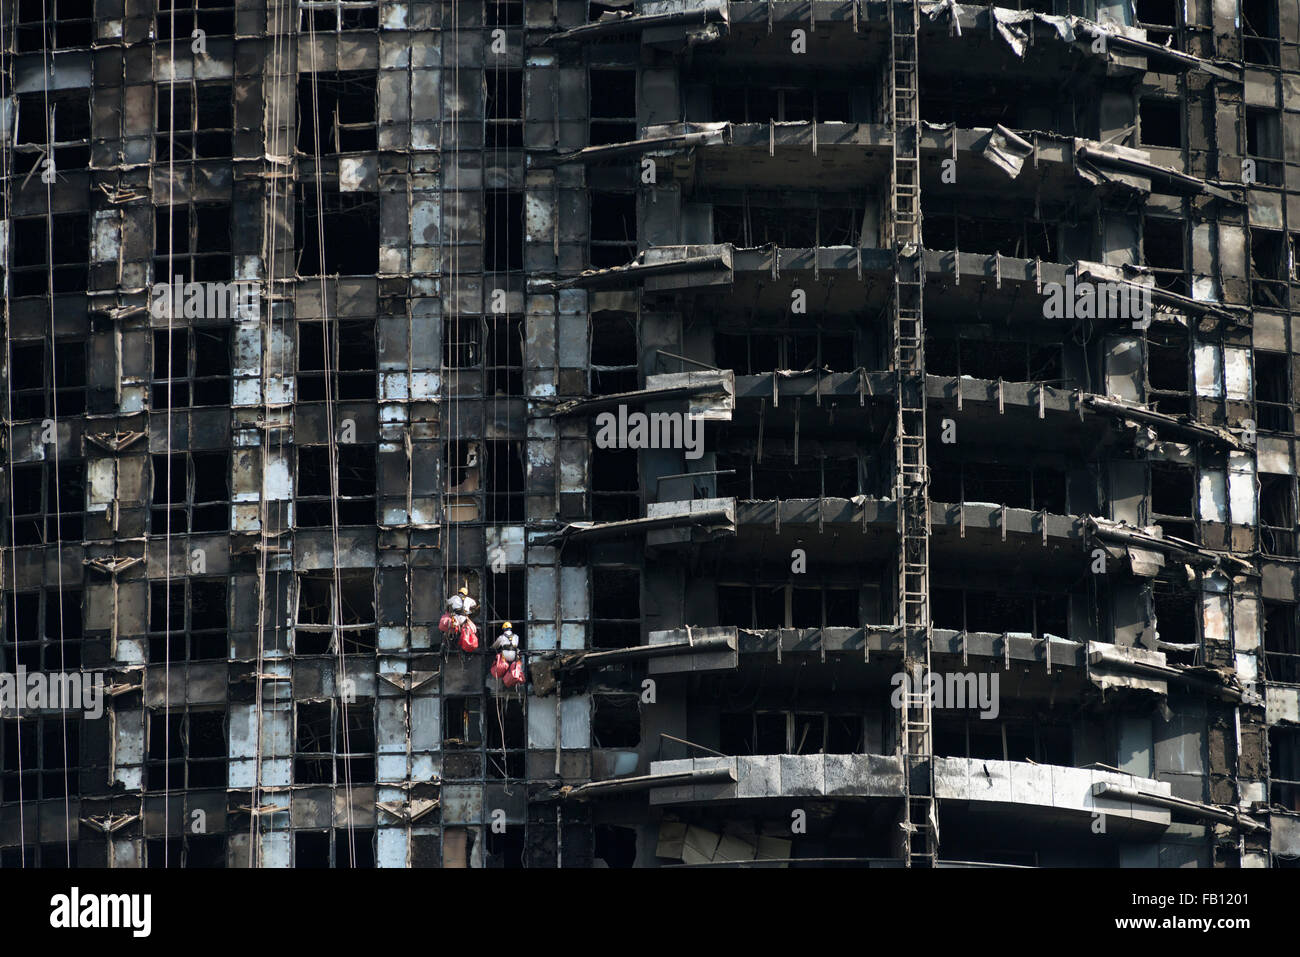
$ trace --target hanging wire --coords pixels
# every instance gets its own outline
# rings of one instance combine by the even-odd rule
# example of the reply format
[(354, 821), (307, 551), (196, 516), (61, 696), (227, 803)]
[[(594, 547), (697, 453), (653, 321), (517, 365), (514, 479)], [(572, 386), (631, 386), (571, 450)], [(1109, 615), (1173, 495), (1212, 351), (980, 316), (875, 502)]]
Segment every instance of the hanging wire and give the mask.
[[(52, 184), (57, 172), (54, 155), (54, 116), (49, 99), (49, 79), (52, 69), (47, 33), (42, 52), (43, 101), (46, 130), (46, 158), (52, 175), (45, 179), (46, 216), (47, 300), (49, 312), (49, 340), (51, 409), (54, 427), (54, 503), (55, 507), (58, 627), (60, 670), (65, 670), (64, 608), (62, 550), (61, 485), (62, 478), (58, 434), (58, 391), (54, 297), (55, 287), (53, 265), (53, 211)], [(62, 745), (65, 818), (65, 851), (67, 862), (71, 863), (71, 818), (68, 776), (67, 708), (61, 708), (60, 715)], [(43, 21), (50, 23), (46, 0), (42, 0)], [(38, 722), (37, 728), (43, 740), (44, 726)], [(48, 507), (48, 501), (43, 500), (42, 507)], [(37, 635), (42, 642), (47, 636)]]
[[(339, 709), (344, 754), (351, 754), (348, 715), (349, 687), (342, 627), (342, 594), (338, 500), (339, 474), (334, 378), (336, 365), (333, 354), (338, 345), (338, 318), (330, 314), (326, 269), (319, 97), (315, 17), (308, 17), (311, 70), (314, 171), (314, 188), (317, 212), (316, 232), (322, 316), (321, 323), (322, 330), (330, 501), (330, 524), (333, 559), (331, 614), (331, 635), (338, 666)], [(351, 758), (343, 760), (344, 784), (348, 810), (347, 827), (350, 860), (355, 861), (355, 825), (353, 817)], [(336, 98), (334, 131), (336, 150), (338, 122)]]
[[(12, 571), (13, 585), (8, 604), (9, 628), (14, 637), (15, 668), (17, 663), (19, 627), (17, 593), (18, 586), (17, 567), (14, 557), (16, 553), (16, 513), (13, 493), (14, 459), (13, 454), (12, 375), (13, 363), (10, 318), (10, 297), (12, 241), (6, 245), (6, 258), (3, 281), (6, 376), (6, 413), (8, 481), (10, 486), (9, 503), (10, 544), (8, 564)], [(19, 837), (20, 867), (26, 868), (24, 778), (22, 739), (22, 709), (17, 709), (15, 728), (17, 759)], [(12, 128), (0, 144), (0, 171), (3, 175), (4, 187), (3, 193), (4, 221), (12, 227), (10, 212), (11, 155), (9, 137), (14, 134)], [(12, 33), (6, 31), (4, 12), (8, 5), (0, 5), (0, 55), (4, 55), (3, 74), (6, 95), (12, 87), (11, 69), (12, 61), (8, 54)]]

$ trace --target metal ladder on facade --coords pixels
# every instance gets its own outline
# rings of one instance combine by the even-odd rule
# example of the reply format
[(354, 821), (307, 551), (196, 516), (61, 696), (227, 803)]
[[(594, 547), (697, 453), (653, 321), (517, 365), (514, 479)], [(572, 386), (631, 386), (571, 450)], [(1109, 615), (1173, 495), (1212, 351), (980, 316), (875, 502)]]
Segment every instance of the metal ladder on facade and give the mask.
[(904, 641), (903, 667), (911, 679), (900, 710), (900, 740), (904, 770), (903, 858), (907, 866), (933, 867), (938, 857), (937, 808), (934, 791), (931, 703), (926, 679), (930, 669), (928, 466), (926, 456), (924, 332), (922, 310), (919, 111), (917, 57), (919, 18), (919, 0), (889, 0), (892, 131), (891, 227), (894, 258), (894, 362), (897, 398), (895, 499), (898, 507), (899, 557), (899, 619)]

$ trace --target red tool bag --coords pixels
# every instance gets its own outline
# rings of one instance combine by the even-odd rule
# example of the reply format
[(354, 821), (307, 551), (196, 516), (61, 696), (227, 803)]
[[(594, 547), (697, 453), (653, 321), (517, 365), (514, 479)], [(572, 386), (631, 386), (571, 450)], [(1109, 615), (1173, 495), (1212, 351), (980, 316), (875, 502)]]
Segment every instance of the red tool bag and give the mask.
[(507, 673), (510, 666), (506, 663), (502, 654), (499, 652), (490, 670), (492, 676), (499, 679), (504, 677)]
[(477, 628), (472, 621), (467, 619), (461, 629), (459, 635), (460, 649), (465, 652), (472, 652), (476, 650), (478, 646)]
[(524, 684), (526, 678), (521, 660), (515, 660), (509, 667), (503, 680), (506, 687), (511, 688)]
[(438, 624), (438, 628), (440, 632), (447, 633), (451, 632), (455, 630), (455, 621), (453, 615), (446, 611), (441, 617)]

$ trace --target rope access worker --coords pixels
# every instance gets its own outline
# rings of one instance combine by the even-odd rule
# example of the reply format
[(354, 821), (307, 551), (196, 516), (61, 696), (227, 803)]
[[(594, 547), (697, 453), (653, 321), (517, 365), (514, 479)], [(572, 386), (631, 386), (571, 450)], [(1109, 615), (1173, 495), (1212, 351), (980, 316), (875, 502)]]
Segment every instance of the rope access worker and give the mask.
[(517, 657), (519, 645), (519, 638), (512, 629), (512, 623), (506, 620), (502, 627), (502, 633), (494, 643), (493, 648), (499, 650), (502, 658), (508, 664), (513, 663)]

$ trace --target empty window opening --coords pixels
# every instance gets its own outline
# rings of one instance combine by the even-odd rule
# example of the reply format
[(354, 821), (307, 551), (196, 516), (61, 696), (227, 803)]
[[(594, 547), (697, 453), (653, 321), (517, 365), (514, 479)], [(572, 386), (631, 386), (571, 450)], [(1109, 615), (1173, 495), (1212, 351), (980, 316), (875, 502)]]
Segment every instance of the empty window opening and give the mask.
[(53, 544), (57, 542), (78, 542), (82, 539), (86, 488), (84, 463), (61, 458), (56, 469), (53, 461), (37, 464), (13, 466), (8, 480), (11, 515), (10, 529), (14, 546)]
[(486, 717), (487, 751), (487, 773), (489, 778), (499, 780), (517, 780), (525, 777), (525, 765), (526, 729), (522, 702), (516, 697), (502, 697), (493, 702)]
[(1013, 467), (992, 461), (963, 460), (956, 462), (937, 462), (934, 471), (935, 484), (932, 494), (933, 500), (951, 503), (964, 502), (991, 502), (1010, 507), (1045, 511), (1055, 514), (1068, 514), (1064, 470), (1048, 467)]
[(447, 369), (475, 367), (482, 361), (483, 324), (479, 317), (446, 317), (443, 322), (444, 348), (444, 364)]
[(799, 86), (774, 89), (760, 81), (753, 81), (743, 85), (718, 84), (712, 86), (712, 120), (736, 123), (758, 123), (799, 121), (854, 122), (852, 89), (844, 86), (820, 86), (816, 77), (801, 77)]
[(523, 339), (524, 331), (522, 318), (515, 316), (491, 315), (486, 318), (487, 330), (487, 387), (489, 395), (500, 396), (523, 396)]
[(227, 736), (224, 711), (170, 711), (158, 710), (148, 712), (146, 774), (146, 789), (151, 791), (164, 790), (172, 791), (203, 788), (224, 788), (227, 784)]
[(39, 166), (43, 172), (47, 167), (43, 162), (52, 155), (54, 171), (69, 171), (87, 168), (90, 158), (89, 140), (91, 132), (89, 94), (82, 90), (20, 94), (17, 99), (18, 114), (14, 134), (13, 173), (24, 177)]
[(596, 145), (634, 141), (637, 137), (636, 106), (636, 71), (626, 69), (601, 69), (593, 68), (589, 71), (590, 117), (589, 144)]
[(793, 716), (784, 712), (760, 712), (754, 714), (754, 726), (752, 734), (753, 752), (757, 754), (788, 753), (790, 748), (789, 740), (790, 734), (789, 725)]
[(1177, 0), (1136, 0), (1135, 5), (1136, 20), (1147, 32), (1148, 41), (1178, 50), (1178, 28), (1179, 22), (1177, 9), (1178, 5)]
[(959, 337), (953, 338), (927, 338), (927, 367), (938, 374), (971, 376), (978, 379), (1064, 384), (1061, 345), (1040, 345), (1030, 341)]
[[(231, 206), (216, 204), (157, 206), (154, 212), (154, 279), (160, 283), (213, 282), (229, 282), (233, 274)], [(228, 297), (205, 295), (199, 313), (205, 312), (210, 297), (220, 314), (214, 316), (202, 315), (191, 318), (237, 318)], [(187, 295), (182, 298), (182, 304), (198, 303)], [(187, 316), (194, 309), (190, 307), (186, 309)]]
[(1243, 44), (1243, 59), (1252, 63), (1276, 66), (1280, 64), (1278, 39), (1279, 34), (1278, 0), (1243, 0), (1241, 7), (1241, 24)]
[(636, 197), (635, 193), (590, 192), (590, 263), (595, 268), (605, 268), (627, 264), (635, 257), (637, 246), (637, 226)]
[(1268, 729), (1269, 743), (1269, 764), (1270, 804), (1295, 812), (1300, 812), (1300, 729), (1285, 727), (1273, 727)]
[(524, 569), (515, 567), (500, 572), (494, 571), (485, 578), (485, 596), (484, 604), (486, 612), (489, 617), (488, 622), (492, 629), (497, 629), (503, 621), (512, 621), (518, 630), (520, 623), (526, 622), (526, 594)]
[(480, 444), (476, 442), (453, 440), (445, 443), (446, 495), (444, 505), (447, 521), (452, 522), (478, 521), (479, 516), (479, 501), (478, 494), (481, 490)]
[(931, 248), (957, 250), (988, 255), (996, 254), (1021, 258), (1036, 258), (1047, 261), (1059, 261), (1055, 223), (1037, 218), (1010, 216), (994, 219), (980, 218), (956, 215), (951, 208), (933, 208), (928, 205), (923, 209), (927, 246)]
[(1177, 10), (1177, 0), (1135, 0), (1136, 19), (1144, 25), (1173, 26), (1178, 25)]
[(637, 832), (635, 828), (609, 825), (596, 825), (594, 829), (594, 857), (605, 862), (606, 866), (612, 869), (631, 868), (635, 866), (637, 843)]
[(146, 868), (163, 868), (224, 869), (227, 864), (226, 834), (193, 834), (186, 831), (183, 835), (168, 839), (154, 838), (146, 841)]
[(1064, 594), (1038, 593), (1033, 595), (970, 589), (936, 588), (932, 590), (931, 617), (935, 627), (954, 630), (1000, 634), (1012, 632), (1025, 632), (1040, 637), (1050, 634), (1062, 638), (1069, 638), (1068, 603)]
[(1139, 124), (1141, 144), (1148, 146), (1182, 148), (1182, 108), (1179, 101), (1156, 98), (1144, 98), (1140, 101)]
[(715, 363), (721, 368), (733, 370), (737, 375), (758, 375), (780, 369), (807, 370), (816, 369), (833, 372), (850, 372), (857, 368), (854, 336), (850, 333), (827, 331), (763, 331), (748, 333), (714, 333)]
[(641, 721), (638, 695), (632, 694), (598, 694), (593, 696), (592, 735), (592, 747), (597, 748), (634, 748), (641, 742)]
[(522, 869), (525, 865), (525, 827), (518, 825), (508, 827), (502, 834), (488, 828), (485, 844), (486, 857), (483, 865), (490, 869)]
[(155, 163), (182, 162), (201, 159), (228, 158), (233, 155), (234, 114), (234, 91), (231, 84), (216, 82), (196, 82), (192, 80), (161, 84), (156, 89)]
[(746, 713), (723, 713), (720, 717), (720, 749), (728, 755), (807, 754), (825, 753), (840, 754), (862, 753), (866, 742), (865, 730), (871, 718), (860, 713), (810, 711), (780, 711), (760, 710)]
[(299, 0), (300, 18), (300, 32), (309, 35), (319, 32), (338, 32), (354, 30), (375, 30), (378, 25), (377, 3), (372, 0)]
[(339, 319), (335, 320), (303, 320), (298, 323), (298, 371), (297, 376), (298, 400), (304, 402), (316, 401), (373, 399), (376, 394), (376, 358), (375, 323), (369, 319)]
[(89, 47), (94, 39), (94, 23), (93, 0), (18, 0), (16, 16), (17, 52), (22, 52)]
[(599, 649), (610, 649), (636, 647), (641, 643), (641, 578), (639, 569), (607, 568), (593, 566), (591, 570), (592, 646)]
[(79, 796), (81, 718), (69, 714), (55, 717), (24, 717), (22, 721), (6, 720), (0, 723), (0, 798), (6, 802), (31, 801)]
[(158, 0), (155, 28), (156, 36), (159, 42), (175, 40), (178, 50), (183, 47), (187, 49), (194, 29), (199, 29), (209, 36), (230, 36), (234, 35), (235, 21), (234, 0)]
[(295, 733), (294, 784), (354, 785), (375, 783), (375, 741), (373, 704), (369, 702), (344, 703), (338, 700), (317, 701), (299, 701), (295, 703)]
[[(1165, 651), (1171, 664), (1195, 664), (1200, 641), (1197, 623), (1199, 617), (1200, 603), (1198, 595), (1184, 586), (1157, 580), (1152, 585), (1152, 605), (1156, 619), (1156, 628), (1160, 651)], [(1169, 645), (1193, 646), (1185, 649), (1175, 648)]]
[(825, 584), (802, 586), (757, 584), (753, 585), (718, 584), (717, 588), (718, 620), (719, 625), (761, 629), (792, 628), (857, 627), (861, 624), (858, 588)]
[(1285, 557), (1297, 557), (1297, 517), (1296, 480), (1294, 476), (1264, 473), (1258, 473), (1261, 550), (1270, 555)]
[(87, 344), (84, 339), (53, 339), (53, 348), (49, 348), (50, 339), (29, 343), (11, 342), (9, 367), (10, 373), (9, 391), (13, 420), (80, 415), (86, 411), (87, 361)]
[(14, 845), (0, 848), (0, 869), (37, 868), (77, 868), (79, 858), (77, 844), (54, 843)]
[(153, 369), (151, 393), (151, 409), (158, 409), (229, 405), (231, 398), (231, 331), (227, 328), (203, 328), (156, 330), (153, 334)]
[(488, 741), (487, 745), (489, 752), (496, 752), (498, 757), (502, 749), (519, 751), (526, 746), (526, 739), (524, 717), (522, 703), (517, 699), (504, 699), (500, 701), (500, 722), (495, 714), (491, 715), (488, 724)]
[(65, 588), (61, 592), (54, 588), (42, 591), (20, 592), (7, 592), (4, 604), (5, 616), (4, 644), (0, 651), (0, 665), (5, 673), (13, 674), (20, 666), (30, 671), (62, 671), (79, 668), (82, 662), (82, 594), (80, 590)]
[(69, 213), (10, 219), (11, 238), (10, 249), (10, 286), (12, 296), (17, 297), (86, 292), (88, 280), (89, 236), (89, 222), (87, 213)]
[(479, 749), (483, 737), (481, 699), (477, 696), (444, 696), (443, 744), (446, 749)]
[(640, 512), (639, 460), (637, 450), (605, 449), (593, 447), (591, 451), (591, 503), (593, 520), (598, 522), (619, 521), (638, 517)]
[(811, 754), (824, 753), (825, 737), (825, 715), (820, 713), (793, 713), (793, 737), (791, 754)]
[(863, 715), (853, 714), (828, 714), (827, 720), (826, 754), (848, 754), (863, 753), (865, 745), (865, 721)]
[(1147, 385), (1148, 401), (1153, 403), (1157, 411), (1173, 415), (1189, 413), (1191, 400), (1189, 389), (1190, 350), (1187, 331), (1183, 329), (1159, 330), (1153, 328), (1147, 331), (1146, 339)]
[(1073, 767), (1074, 761), (1071, 726), (1065, 722), (1020, 718), (992, 719), (983, 718), (946, 717), (937, 719), (934, 726), (934, 749), (937, 756), (992, 760), (1023, 761)]
[(1276, 110), (1248, 108), (1246, 110), (1246, 154), (1255, 160), (1255, 183), (1280, 186), (1285, 182), (1282, 145), (1282, 124), (1280, 112)]
[(977, 591), (967, 591), (966, 596), (966, 629), (972, 631), (997, 633), (1012, 632), (1034, 632), (1033, 610), (1034, 602), (1033, 597), (1028, 595)]
[(1291, 247), (1287, 234), (1279, 231), (1252, 228), (1248, 229), (1250, 239), (1252, 300), (1255, 305), (1286, 310), (1289, 299), (1289, 280), (1292, 272)]
[(1292, 427), (1292, 404), (1290, 400), (1290, 375), (1292, 360), (1287, 354), (1255, 350), (1253, 366), (1258, 428), (1263, 431), (1280, 432), (1290, 432)]
[(635, 391), (638, 386), (638, 357), (637, 314), (628, 312), (600, 311), (591, 315), (589, 360), (590, 394), (599, 395)]
[(295, 234), (298, 276), (332, 275), (369, 275), (378, 272), (379, 222), (379, 203), (376, 195), (358, 192), (341, 192), (337, 186), (322, 184), (318, 195), (315, 184), (301, 183), (296, 187)]
[(1154, 517), (1192, 518), (1194, 501), (1195, 471), (1193, 467), (1164, 463), (1151, 463), (1151, 509)]
[(1300, 683), (1300, 630), (1297, 626), (1297, 605), (1289, 603), (1264, 602), (1264, 647), (1267, 680), (1275, 682)]
[(298, 131), (297, 150), (309, 154), (321, 154), (372, 151), (377, 148), (376, 123), (376, 74), (372, 71), (349, 71), (330, 74), (301, 74), (298, 81)]
[(851, 498), (862, 493), (862, 467), (857, 454), (846, 451), (837, 455), (816, 450), (802, 451), (796, 463), (792, 450), (780, 449), (766, 450), (760, 463), (752, 452), (718, 452), (718, 493), (748, 500), (765, 500), (826, 497)]
[(298, 869), (322, 869), (329, 868), (332, 848), (331, 835), (329, 831), (294, 831), (293, 835), (294, 847), (294, 867)]
[(151, 664), (172, 661), (196, 661), (227, 658), (228, 597), (227, 582), (223, 579), (193, 579), (177, 578), (170, 581), (154, 579), (150, 583), (149, 642), (148, 659)]
[(345, 654), (369, 654), (375, 651), (376, 621), (373, 574), (370, 570), (338, 571), (338, 579), (331, 573), (313, 573), (300, 575), (298, 579), (297, 608), (294, 642), (295, 653), (299, 655), (319, 655), (337, 653), (339, 649), (333, 638), (337, 632)]
[(522, 193), (503, 190), (489, 189), (484, 192), (484, 267), (486, 271), (495, 272), (523, 269), (524, 223), (524, 203)]
[(858, 625), (858, 593), (853, 589), (823, 588), (819, 586), (805, 587), (791, 587), (791, 626), (797, 628), (854, 627)]
[(1182, 271), (1185, 267), (1184, 246), (1184, 229), (1181, 221), (1145, 218), (1143, 222), (1143, 256), (1146, 263), (1153, 268)]
[[(1015, 75), (985, 76), (976, 84), (960, 71), (925, 71), (920, 76), (919, 96), (921, 120), (937, 123), (954, 123), (961, 128), (990, 128), (1001, 123), (1013, 129), (1036, 129), (1068, 136), (1089, 135), (1075, 116), (1084, 116), (1083, 97), (1072, 93), (1068, 87), (1047, 88)], [(1031, 6), (1022, 0), (1021, 9)], [(1078, 106), (1070, 106), (1072, 100), (1078, 100)]]
[(151, 515), (151, 533), (155, 535), (215, 532), (228, 530), (230, 517), (230, 452), (183, 452), (170, 455), (152, 455), (153, 488)]
[(1143, 260), (1150, 268), (1156, 283), (1160, 288), (1182, 295), (1187, 295), (1187, 283), (1185, 274), (1184, 229), (1182, 221), (1151, 218), (1144, 218), (1142, 222), (1142, 248)]
[(718, 606), (718, 624), (725, 626), (734, 626), (746, 628), (776, 628), (785, 627), (785, 586), (721, 585), (717, 586)]
[(524, 145), (523, 70), (492, 69), (484, 72), (485, 117), (486, 125), (485, 148), (491, 150), (507, 148), (519, 148)]
[(956, 225), (956, 244), (963, 251), (985, 254), (997, 254), (1020, 257), (1025, 257), (1027, 248), (1023, 221), (1015, 221), (958, 217)]
[(923, 216), (925, 233), (925, 238), (927, 245), (935, 249), (946, 250), (957, 250), (956, 218), (952, 213), (940, 214), (934, 212), (926, 211)]
[(816, 246), (858, 247), (867, 244), (863, 231), (865, 197), (853, 201), (843, 197), (826, 197), (815, 194), (793, 192), (780, 196), (754, 195), (741, 204), (713, 203), (714, 237), (716, 242), (750, 248), (773, 245), (784, 248), (810, 248)]
[(485, 499), (486, 519), (489, 523), (523, 523), (525, 516), (525, 493), (526, 487), (523, 443), (518, 441), (487, 441), (485, 445), (487, 456)]
[(523, 5), (523, 0), (486, 0), (486, 22), (488, 26), (520, 26), (524, 24)]
[(959, 218), (957, 230), (959, 246), (964, 250), (985, 254), (998, 253), (1005, 255), (1023, 256), (1023, 229), (1021, 224), (996, 220), (974, 219)]
[(355, 444), (337, 443), (333, 448), (335, 468), (337, 477), (337, 495), (331, 495), (331, 446), (298, 446), (297, 451), (298, 466), (295, 501), (296, 517), (295, 524), (299, 527), (317, 527), (369, 525), (374, 523), (377, 480), (376, 446), (372, 444)]

